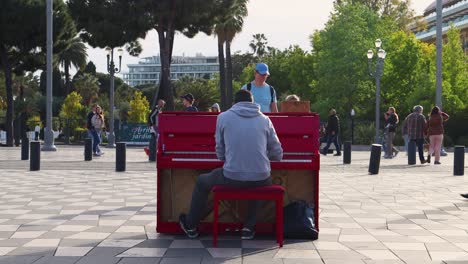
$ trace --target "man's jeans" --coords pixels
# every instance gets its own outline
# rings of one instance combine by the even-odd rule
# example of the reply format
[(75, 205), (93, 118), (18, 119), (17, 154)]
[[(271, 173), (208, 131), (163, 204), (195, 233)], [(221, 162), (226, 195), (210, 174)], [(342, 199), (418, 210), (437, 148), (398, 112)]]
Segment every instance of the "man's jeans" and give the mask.
[(424, 138), (421, 138), (417, 139), (412, 139), (410, 140), (415, 142), (418, 149), (419, 157), (420, 161), (423, 162), (425, 160), (424, 155)]
[[(272, 183), (271, 177), (261, 181), (238, 181), (227, 178), (223, 176), (223, 168), (218, 168), (206, 174), (201, 174), (197, 179), (195, 188), (192, 195), (192, 199), (189, 213), (187, 217), (187, 227), (191, 229), (197, 226), (205, 212), (206, 207), (207, 209), (207, 200), (213, 186), (216, 185), (226, 185), (234, 187), (255, 187), (271, 185)], [(255, 226), (256, 220), (256, 212), (260, 204), (259, 201), (249, 201), (247, 217), (244, 222), (244, 227), (251, 229)]]
[(99, 136), (95, 129), (88, 129), (88, 138), (92, 139), (93, 153), (97, 153), (100, 152), (100, 148), (99, 147), (100, 141), (101, 141)]
[(340, 145), (338, 143), (338, 138), (337, 134), (333, 135), (329, 134), (331, 135), (327, 135), (327, 143), (323, 151), (325, 154), (327, 153), (330, 146), (332, 142), (334, 143), (337, 153), (340, 153)]

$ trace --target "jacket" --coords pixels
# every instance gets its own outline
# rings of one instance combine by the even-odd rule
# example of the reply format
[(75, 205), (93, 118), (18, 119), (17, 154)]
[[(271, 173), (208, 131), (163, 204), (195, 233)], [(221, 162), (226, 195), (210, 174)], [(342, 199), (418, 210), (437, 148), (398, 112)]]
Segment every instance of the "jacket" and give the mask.
[(260, 107), (254, 103), (246, 102), (240, 102), (232, 106), (229, 110), (218, 115), (216, 127), (216, 152), (218, 159), (224, 160), (223, 173), (225, 177), (239, 181), (259, 181), (267, 179), (270, 175), (271, 169), (269, 160), (278, 161), (282, 159), (283, 151), (275, 130), (270, 119), (260, 112)]
[(444, 128), (443, 124), (449, 117), (446, 113), (442, 112), (439, 114), (431, 115), (428, 120), (426, 124), (425, 130), (425, 134), (430, 136), (431, 135), (440, 135), (444, 134)]
[(332, 132), (335, 132), (335, 135), (339, 133), (339, 119), (337, 115), (336, 114), (334, 115), (330, 115), (328, 118), (328, 120), (326, 130), (326, 134), (332, 134)]

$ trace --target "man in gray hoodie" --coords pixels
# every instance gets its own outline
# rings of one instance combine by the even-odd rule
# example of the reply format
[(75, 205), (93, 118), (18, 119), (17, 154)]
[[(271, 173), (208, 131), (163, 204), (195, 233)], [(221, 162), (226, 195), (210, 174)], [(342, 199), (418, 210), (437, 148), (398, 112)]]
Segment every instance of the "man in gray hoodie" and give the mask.
[[(188, 215), (181, 214), (179, 218), (179, 224), (189, 238), (195, 238), (199, 235), (196, 228), (204, 213), (209, 193), (214, 185), (227, 185), (235, 187), (252, 187), (272, 185), (270, 161), (278, 161), (282, 159), (283, 151), (275, 130), (270, 119), (260, 112), (260, 107), (253, 103), (252, 94), (247, 90), (241, 90), (235, 94), (235, 104), (226, 112), (219, 114), (216, 126), (216, 152), (218, 159), (224, 160), (224, 167), (216, 169), (209, 173), (200, 175), (197, 180), (192, 196), (191, 207)], [(252, 239), (254, 235), (254, 228), (256, 221), (256, 213), (259, 201), (249, 201), (248, 214), (242, 230), (242, 239)]]

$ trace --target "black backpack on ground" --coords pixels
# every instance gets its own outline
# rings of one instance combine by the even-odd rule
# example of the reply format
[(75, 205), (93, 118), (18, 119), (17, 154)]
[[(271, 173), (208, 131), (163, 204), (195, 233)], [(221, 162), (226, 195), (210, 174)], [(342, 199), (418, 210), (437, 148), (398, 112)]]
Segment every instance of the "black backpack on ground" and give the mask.
[(292, 202), (286, 206), (285, 206), (283, 210), (284, 220), (283, 230), (285, 238), (302, 239), (306, 239), (315, 240), (318, 238), (318, 232), (315, 227), (314, 208), (309, 206), (304, 200), (300, 200)]

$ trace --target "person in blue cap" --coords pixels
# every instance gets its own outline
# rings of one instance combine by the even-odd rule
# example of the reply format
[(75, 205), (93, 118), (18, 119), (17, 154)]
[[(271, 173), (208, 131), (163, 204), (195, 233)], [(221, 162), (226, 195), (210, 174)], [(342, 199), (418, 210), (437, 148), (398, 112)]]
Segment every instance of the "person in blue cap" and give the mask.
[(243, 86), (242, 89), (246, 89), (251, 92), (254, 98), (254, 103), (260, 106), (261, 112), (266, 113), (272, 112), (274, 113), (278, 112), (276, 93), (274, 87), (265, 82), (270, 74), (268, 65), (263, 63), (257, 63), (255, 69), (255, 74), (254, 72), (255, 79), (251, 82)]

